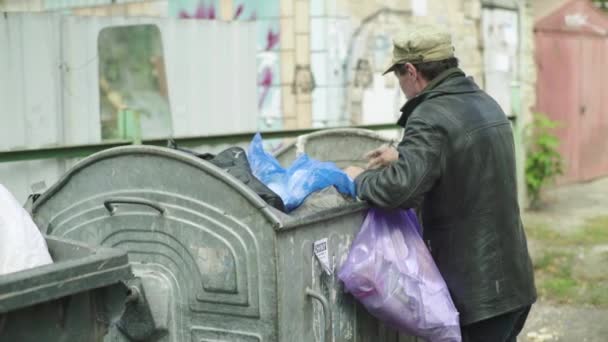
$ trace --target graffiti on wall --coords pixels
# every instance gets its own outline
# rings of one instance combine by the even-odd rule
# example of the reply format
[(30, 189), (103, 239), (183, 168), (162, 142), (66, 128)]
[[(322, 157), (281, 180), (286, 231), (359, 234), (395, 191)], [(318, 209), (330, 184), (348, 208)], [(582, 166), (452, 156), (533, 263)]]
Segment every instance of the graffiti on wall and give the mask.
[(281, 106), (280, 77), (280, 6), (279, 1), (239, 0), (234, 0), (234, 4), (236, 11), (235, 18), (238, 20), (253, 20), (256, 22), (258, 35), (257, 40), (257, 47), (258, 51), (257, 56), (258, 90), (259, 128), (263, 129), (274, 128), (281, 128), (282, 124)]
[(169, 2), (169, 12), (170, 16), (185, 19), (200, 19), (211, 20), (216, 19), (218, 4), (218, 0), (174, 0)]
[(348, 45), (348, 51), (345, 62), (347, 70), (344, 75), (344, 83), (348, 89), (345, 95), (347, 107), (350, 111), (350, 122), (356, 124), (378, 122), (392, 122), (398, 114), (403, 100), (396, 81), (392, 75), (381, 76), (392, 58), (392, 37), (410, 16), (409, 11), (381, 8), (367, 14), (354, 29)]
[(296, 65), (294, 72), (294, 80), (292, 84), (292, 93), (297, 95), (300, 94), (309, 94), (313, 91), (316, 86), (314, 76), (309, 65)]
[[(326, 12), (316, 13), (312, 23), (313, 63), (312, 67), (315, 75), (319, 80), (318, 85), (313, 94), (313, 116), (320, 125), (339, 125), (394, 121), (404, 100), (399, 90), (398, 84), (392, 75), (381, 76), (392, 56), (392, 35), (412, 16), (409, 10), (390, 9), (371, 3), (358, 4), (338, 2), (336, 13), (330, 14)], [(327, 115), (317, 115), (318, 111), (324, 111)], [(331, 40), (330, 45), (322, 40)]]
[[(317, 1), (310, 1), (311, 65), (296, 65), (292, 71), (294, 76), (290, 89), (293, 94), (311, 94), (313, 103), (313, 122), (334, 125), (365, 123), (370, 121), (393, 121), (403, 100), (394, 78), (380, 75), (390, 59), (392, 49), (391, 36), (413, 14), (408, 10), (390, 9), (379, 5), (368, 3), (357, 5), (353, 3), (330, 0), (336, 7), (336, 13), (328, 13), (329, 6)], [(254, 20), (257, 24), (257, 56), (259, 128), (282, 128), (280, 57), (280, 1), (233, 0), (233, 20)], [(215, 19), (219, 10), (219, 0), (178, 0), (170, 2), (170, 11), (175, 17), (195, 19)]]
[(273, 28), (269, 28), (266, 32), (265, 44), (263, 50), (258, 55), (258, 87), (259, 91), (258, 106), (262, 118), (274, 116), (273, 114), (277, 115), (279, 113), (268, 113), (267, 108), (271, 99), (267, 101), (272, 87), (278, 80), (278, 69), (279, 60), (277, 54), (272, 52), (279, 45), (279, 33), (274, 31)]
[(216, 18), (216, 12), (215, 5), (212, 3), (208, 5), (205, 2), (201, 1), (197, 6), (193, 12), (189, 12), (185, 9), (181, 9), (178, 14), (179, 18), (186, 19), (205, 19), (212, 20)]

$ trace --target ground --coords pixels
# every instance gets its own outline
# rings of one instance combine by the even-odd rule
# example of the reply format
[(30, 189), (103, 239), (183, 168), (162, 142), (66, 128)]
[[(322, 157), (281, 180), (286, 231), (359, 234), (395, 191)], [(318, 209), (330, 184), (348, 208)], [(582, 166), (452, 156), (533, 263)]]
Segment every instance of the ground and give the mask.
[(528, 342), (561, 341), (592, 342), (608, 342), (608, 177), (587, 183), (557, 187), (545, 192), (543, 204), (539, 210), (525, 212), (523, 216), (531, 255), (534, 263), (539, 300), (533, 307), (523, 332), (520, 334), (519, 341)]

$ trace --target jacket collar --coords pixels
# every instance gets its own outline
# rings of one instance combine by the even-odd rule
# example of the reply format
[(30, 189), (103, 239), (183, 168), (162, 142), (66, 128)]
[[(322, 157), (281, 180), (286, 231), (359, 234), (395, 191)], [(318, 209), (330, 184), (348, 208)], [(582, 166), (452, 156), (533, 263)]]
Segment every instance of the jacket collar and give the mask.
[(401, 116), (398, 121), (397, 124), (404, 127), (410, 115), (419, 104), (428, 99), (448, 94), (459, 94), (470, 93), (479, 91), (478, 87), (471, 78), (466, 77), (463, 71), (457, 67), (455, 68), (451, 68), (442, 72), (430, 82), (427, 85), (418, 95), (407, 101), (401, 109)]

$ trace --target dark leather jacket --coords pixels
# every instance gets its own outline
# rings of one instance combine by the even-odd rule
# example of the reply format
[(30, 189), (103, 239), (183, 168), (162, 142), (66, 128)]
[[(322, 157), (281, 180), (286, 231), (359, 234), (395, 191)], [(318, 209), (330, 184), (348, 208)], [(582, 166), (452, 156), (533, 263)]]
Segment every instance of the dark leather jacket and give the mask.
[(384, 169), (363, 172), (356, 180), (358, 197), (380, 207), (397, 208), (421, 207), (424, 238), (439, 269), (447, 284), (464, 325), (492, 317), (532, 304), (536, 298), (533, 270), (522, 225), (517, 198), (514, 144), (510, 122), (497, 103), (459, 69), (455, 67), (439, 75), (419, 94), (404, 105), (398, 124), (405, 127), (404, 136), (398, 147), (399, 160)]

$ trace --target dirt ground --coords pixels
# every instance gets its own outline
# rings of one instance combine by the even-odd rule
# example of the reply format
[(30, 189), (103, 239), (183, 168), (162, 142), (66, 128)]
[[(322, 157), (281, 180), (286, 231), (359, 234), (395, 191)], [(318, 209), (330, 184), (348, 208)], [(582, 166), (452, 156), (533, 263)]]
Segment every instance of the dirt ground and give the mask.
[(608, 177), (587, 183), (557, 187), (545, 192), (543, 205), (539, 211), (525, 211), (524, 219), (530, 250), (535, 267), (536, 283), (539, 294), (539, 300), (533, 307), (525, 327), (518, 340), (528, 342), (561, 341), (590, 342), (608, 342)]

